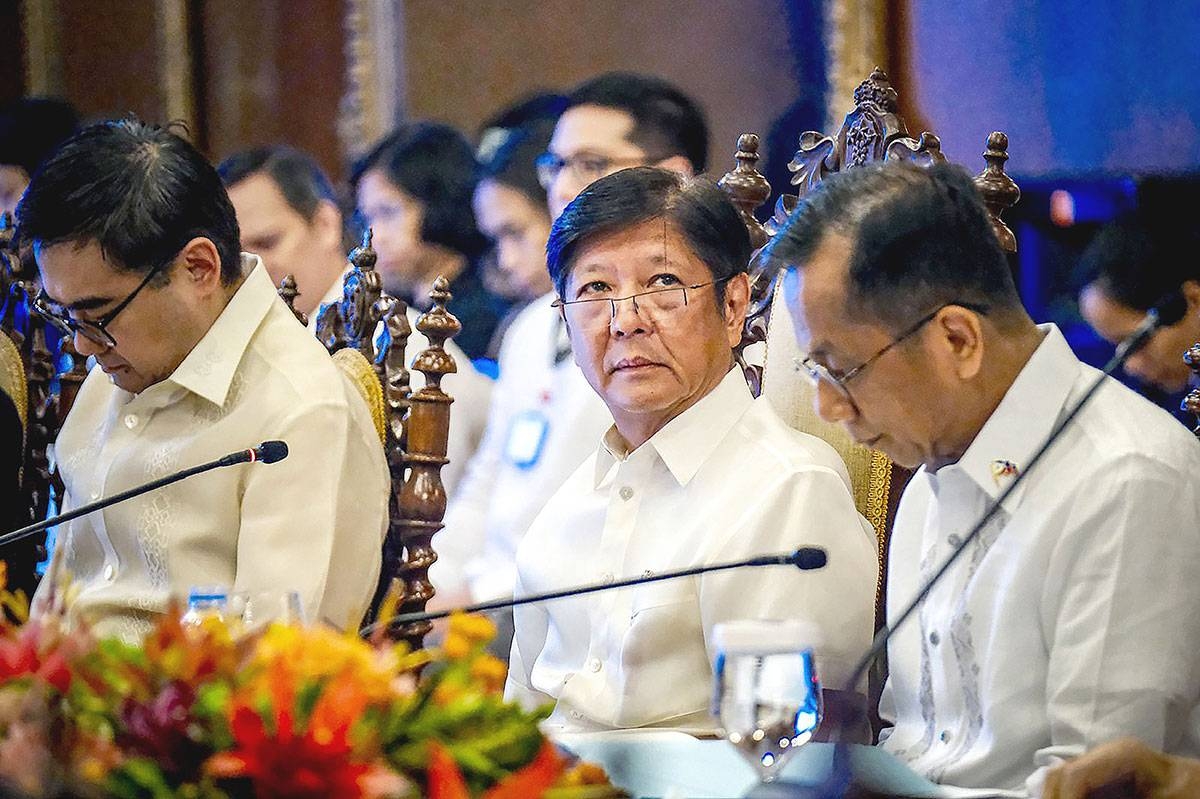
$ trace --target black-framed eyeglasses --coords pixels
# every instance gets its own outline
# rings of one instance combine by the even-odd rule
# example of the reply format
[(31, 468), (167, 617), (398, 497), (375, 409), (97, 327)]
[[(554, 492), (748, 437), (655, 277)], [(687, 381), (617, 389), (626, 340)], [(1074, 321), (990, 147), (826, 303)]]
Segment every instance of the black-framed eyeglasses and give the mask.
[(644, 156), (616, 158), (595, 154), (583, 153), (564, 158), (552, 152), (547, 151), (539, 155), (534, 161), (539, 181), (543, 188), (548, 190), (564, 168), (569, 169), (580, 182), (591, 183), (621, 168), (653, 163), (661, 159)]
[(853, 401), (847, 384), (891, 350), (914, 335), (937, 316), (944, 309), (951, 306), (958, 306), (985, 315), (990, 308), (986, 305), (970, 302), (952, 301), (942, 304), (919, 319), (895, 337), (890, 342), (860, 364), (844, 372), (836, 372), (817, 362), (809, 354), (797, 359), (797, 365), (815, 385), (822, 381), (834, 388), (844, 397)]
[(634, 311), (653, 324), (658, 325), (671, 315), (688, 306), (688, 292), (728, 281), (732, 276), (703, 283), (652, 289), (623, 297), (611, 298), (591, 298), (569, 301), (558, 298), (552, 303), (553, 307), (561, 308), (565, 319), (570, 326), (588, 332), (594, 332), (609, 327), (616, 316), (617, 304), (627, 300), (632, 302)]
[(38, 292), (33, 302), (33, 310), (61, 331), (64, 335), (73, 336), (78, 333), (94, 343), (106, 348), (115, 347), (117, 342), (107, 328), (113, 321), (137, 296), (172, 260), (167, 260), (153, 267), (134, 290), (111, 310), (98, 319), (92, 320), (81, 320), (72, 318), (67, 311), (51, 304), (44, 290)]

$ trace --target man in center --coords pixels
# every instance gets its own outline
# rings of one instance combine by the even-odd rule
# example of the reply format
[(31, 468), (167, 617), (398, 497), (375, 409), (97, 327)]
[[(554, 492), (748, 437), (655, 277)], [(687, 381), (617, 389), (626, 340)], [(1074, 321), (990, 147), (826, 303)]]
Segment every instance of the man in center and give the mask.
[(748, 306), (750, 239), (735, 209), (716, 185), (650, 166), (624, 170), (595, 182), (567, 207), (551, 229), (547, 259), (577, 364), (616, 420), (594, 452), (551, 499), (519, 545), (517, 595), (792, 550), (802, 545), (822, 546), (829, 555), (825, 569), (804, 573), (784, 567), (708, 574), (518, 608), (506, 696), (531, 706), (557, 700), (550, 723), (564, 731), (653, 726), (711, 728), (712, 626), (727, 619), (803, 619), (818, 625), (822, 640), (814, 642), (823, 679), (830, 685), (842, 684), (872, 635), (877, 562), (873, 528), (855, 511), (845, 466), (828, 444), (787, 427), (764, 400), (753, 399), (733, 357)]

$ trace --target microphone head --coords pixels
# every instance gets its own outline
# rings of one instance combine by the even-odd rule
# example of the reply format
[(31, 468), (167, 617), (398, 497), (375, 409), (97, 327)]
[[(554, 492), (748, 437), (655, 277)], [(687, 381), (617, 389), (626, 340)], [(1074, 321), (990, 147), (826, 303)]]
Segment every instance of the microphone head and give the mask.
[(1163, 296), (1154, 306), (1154, 310), (1157, 314), (1157, 327), (1163, 327), (1175, 325), (1182, 320), (1187, 311), (1187, 302), (1180, 288), (1176, 288)]
[(814, 570), (822, 568), (827, 564), (827, 553), (822, 547), (810, 547), (798, 548), (789, 558), (790, 562), (802, 570)]
[(269, 441), (265, 441), (256, 448), (257, 459), (263, 463), (269, 464), (277, 462), (287, 457), (288, 453), (288, 447), (285, 441), (279, 440), (273, 440)]

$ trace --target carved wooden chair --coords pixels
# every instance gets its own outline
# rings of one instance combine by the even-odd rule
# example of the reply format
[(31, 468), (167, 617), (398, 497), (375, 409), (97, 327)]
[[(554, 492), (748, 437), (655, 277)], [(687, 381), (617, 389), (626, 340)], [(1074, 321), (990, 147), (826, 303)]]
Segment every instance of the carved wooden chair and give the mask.
[[(453, 358), (443, 347), (462, 327), (445, 308), (451, 297), (447, 281), (438, 277), (431, 292), (432, 308), (418, 319), (416, 327), (429, 340), (430, 346), (417, 355), (412, 367), (425, 376), (425, 385), (413, 393), (404, 352), (411, 332), (405, 302), (384, 293), (368, 231), (362, 245), (350, 253), (351, 270), (344, 279), (343, 299), (322, 308), (317, 323), (317, 335), (343, 371), (351, 377), (371, 409), (385, 449), (393, 486), (389, 504), (389, 526), (385, 541), (380, 581), (367, 619), (373, 621), (389, 591), (400, 597), (398, 613), (421, 612), (435, 593), (427, 573), (436, 558), (430, 539), (441, 528), (447, 501), (439, 470), (446, 464), (451, 399), (441, 388), (442, 377), (458, 370)], [(388, 635), (419, 649), (432, 626), (429, 622), (405, 625), (388, 631)], [(279, 293), (303, 324), (306, 318), (294, 310), (295, 281), (285, 277)]]
[[(4, 519), (20, 525), (46, 518), (52, 494), (61, 496), (62, 484), (52, 459), (52, 445), (86, 375), (85, 359), (76, 352), (69, 338), (60, 339), (56, 353), (49, 343), (49, 324), (32, 311), (32, 301), (38, 289), (36, 273), (14, 248), (12, 217), (6, 213), (0, 223), (0, 369), (6, 373), (5, 392), (16, 410), (21, 426), (21, 463), (18, 471), (17, 508)], [(37, 583), (36, 564), (45, 558), (44, 534), (10, 546), (4, 553), (10, 587), (19, 587), (31, 592)]]
[[(876, 592), (878, 625), (883, 625), (888, 543), (896, 507), (911, 472), (894, 465), (884, 454), (856, 444), (840, 426), (824, 422), (814, 411), (815, 389), (797, 365), (801, 354), (795, 340), (788, 308), (780, 297), (779, 263), (757, 258), (751, 264), (751, 304), (738, 357), (752, 390), (769, 398), (779, 414), (795, 428), (816, 435), (831, 444), (847, 464), (858, 509), (874, 526), (878, 541), (880, 572)], [(753, 214), (770, 196), (771, 186), (757, 170), (759, 138), (751, 133), (739, 137), (735, 168), (719, 181), (738, 209), (749, 230), (754, 248), (761, 248), (778, 232), (804, 196), (829, 175), (877, 161), (906, 160), (925, 167), (945, 160), (938, 137), (928, 131), (913, 139), (898, 113), (897, 95), (884, 72), (877, 68), (854, 92), (854, 105), (840, 129), (832, 136), (811, 131), (803, 133), (789, 168), (795, 193), (780, 195), (771, 218), (764, 226)], [(1006, 253), (1016, 253), (1016, 239), (1000, 215), (1019, 200), (1020, 190), (1004, 170), (1009, 142), (1004, 132), (991, 133), (983, 156), (987, 166), (975, 179), (991, 218), (993, 229)], [(746, 348), (766, 344), (760, 365), (747, 356)], [(883, 674), (878, 673), (874, 681), (879, 688)], [(1196, 395), (1196, 408), (1200, 411), (1200, 392)]]

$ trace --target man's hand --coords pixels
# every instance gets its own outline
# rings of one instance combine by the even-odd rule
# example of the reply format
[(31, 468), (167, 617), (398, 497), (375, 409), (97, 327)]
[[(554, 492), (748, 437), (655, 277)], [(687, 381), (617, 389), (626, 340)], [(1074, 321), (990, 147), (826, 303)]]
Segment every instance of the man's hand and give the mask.
[(1182, 799), (1200, 796), (1200, 761), (1164, 755), (1149, 748), (1136, 739), (1126, 738), (1106, 744), (1058, 767), (1047, 775), (1042, 794), (1043, 799), (1106, 799), (1119, 797), (1133, 799)]

